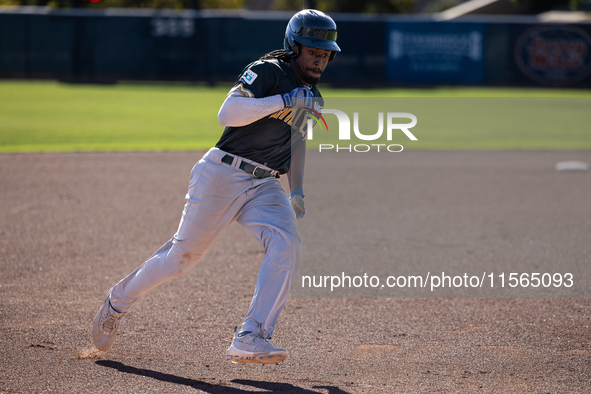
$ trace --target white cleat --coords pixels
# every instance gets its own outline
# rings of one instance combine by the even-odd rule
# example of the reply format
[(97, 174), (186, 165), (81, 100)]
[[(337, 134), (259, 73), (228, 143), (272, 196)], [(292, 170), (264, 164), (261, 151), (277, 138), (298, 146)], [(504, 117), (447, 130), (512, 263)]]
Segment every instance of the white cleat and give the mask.
[(274, 346), (268, 342), (268, 332), (263, 329), (261, 323), (259, 329), (255, 331), (249, 331), (239, 332), (236, 328), (232, 344), (227, 350), (227, 359), (233, 363), (248, 364), (277, 364), (284, 361), (288, 358), (288, 352), (282, 348)]
[(111, 306), (110, 299), (110, 290), (101, 308), (99, 311), (94, 321), (92, 337), (93, 342), (97, 349), (104, 351), (108, 350), (116, 339), (120, 321), (124, 317), (125, 312), (122, 313), (117, 311)]

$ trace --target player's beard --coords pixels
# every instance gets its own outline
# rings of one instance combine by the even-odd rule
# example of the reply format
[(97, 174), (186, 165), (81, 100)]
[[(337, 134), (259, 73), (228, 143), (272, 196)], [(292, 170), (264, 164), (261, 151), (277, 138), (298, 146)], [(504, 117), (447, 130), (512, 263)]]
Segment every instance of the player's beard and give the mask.
[(320, 71), (318, 76), (316, 76), (310, 75), (307, 71), (303, 73), (302, 79), (303, 79), (305, 83), (312, 85), (318, 85), (320, 79), (321, 73)]
[[(305, 65), (300, 63), (297, 58), (296, 60), (292, 62), (290, 66), (298, 78), (299, 79), (306, 84), (313, 85), (318, 85), (319, 81), (322, 71), (318, 68), (305, 68)], [(309, 73), (317, 70), (318, 74), (314, 73), (313, 75)]]

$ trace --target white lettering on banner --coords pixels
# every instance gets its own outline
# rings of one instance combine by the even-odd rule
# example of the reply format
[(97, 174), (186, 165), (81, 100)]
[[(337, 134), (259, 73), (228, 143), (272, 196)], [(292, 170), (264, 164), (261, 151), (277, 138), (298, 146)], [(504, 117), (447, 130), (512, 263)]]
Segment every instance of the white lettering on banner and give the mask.
[(189, 37), (193, 36), (195, 31), (194, 24), (194, 20), (190, 18), (155, 18), (151, 20), (152, 30), (151, 34), (155, 37)]
[(424, 32), (406, 32), (397, 30), (393, 30), (390, 34), (390, 46), (389, 54), (392, 59), (398, 59), (404, 56), (428, 55), (432, 55), (436, 54), (441, 55), (465, 56), (474, 61), (478, 61), (482, 59), (482, 34), (477, 31), (462, 33)]

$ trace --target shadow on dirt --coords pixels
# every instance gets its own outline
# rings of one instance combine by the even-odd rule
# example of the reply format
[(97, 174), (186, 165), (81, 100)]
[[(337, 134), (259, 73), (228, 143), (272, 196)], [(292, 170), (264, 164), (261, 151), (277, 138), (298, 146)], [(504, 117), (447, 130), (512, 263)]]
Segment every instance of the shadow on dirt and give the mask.
[(160, 381), (188, 386), (207, 393), (251, 394), (258, 393), (316, 394), (327, 392), (327, 394), (350, 394), (334, 386), (314, 386), (315, 389), (319, 389), (324, 391), (313, 391), (303, 388), (295, 386), (289, 383), (283, 383), (234, 379), (231, 383), (248, 386), (261, 389), (263, 391), (253, 391), (213, 384), (205, 382), (147, 369), (133, 367), (119, 362), (107, 360), (99, 360), (94, 363), (100, 366), (116, 369), (121, 372), (148, 377)]

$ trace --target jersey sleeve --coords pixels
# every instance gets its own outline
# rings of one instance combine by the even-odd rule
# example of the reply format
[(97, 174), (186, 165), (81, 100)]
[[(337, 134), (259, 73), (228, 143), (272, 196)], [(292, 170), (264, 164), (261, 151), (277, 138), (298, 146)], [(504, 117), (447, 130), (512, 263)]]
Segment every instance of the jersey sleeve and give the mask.
[(249, 65), (244, 69), (233, 88), (230, 91), (229, 95), (241, 95), (245, 97), (256, 98), (262, 98), (271, 95), (277, 83), (277, 76), (273, 65), (267, 62), (257, 61)]

